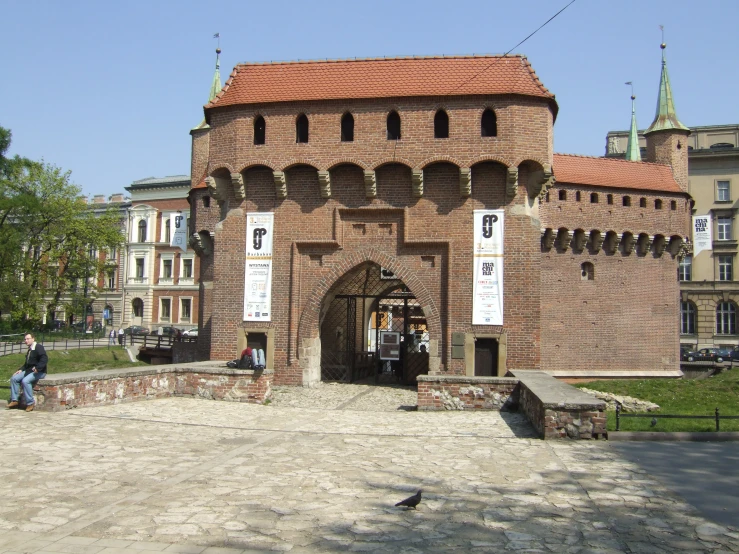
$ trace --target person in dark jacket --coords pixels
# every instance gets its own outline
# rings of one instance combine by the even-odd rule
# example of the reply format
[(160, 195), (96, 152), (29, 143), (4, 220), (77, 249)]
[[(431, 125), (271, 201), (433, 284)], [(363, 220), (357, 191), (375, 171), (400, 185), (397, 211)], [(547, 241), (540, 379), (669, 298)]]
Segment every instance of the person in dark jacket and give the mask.
[(7, 407), (9, 409), (18, 406), (19, 388), (23, 387), (26, 409), (27, 413), (34, 410), (35, 402), (33, 395), (33, 386), (35, 382), (46, 377), (48, 358), (44, 347), (36, 342), (33, 333), (27, 333), (24, 338), (24, 342), (28, 347), (25, 363), (10, 379), (10, 386), (11, 390), (10, 401)]

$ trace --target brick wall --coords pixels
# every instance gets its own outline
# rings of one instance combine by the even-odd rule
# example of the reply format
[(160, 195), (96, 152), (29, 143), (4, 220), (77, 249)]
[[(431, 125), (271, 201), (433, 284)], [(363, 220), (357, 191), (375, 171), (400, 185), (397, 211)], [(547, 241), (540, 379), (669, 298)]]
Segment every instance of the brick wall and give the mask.
[(97, 372), (94, 376), (66, 374), (49, 376), (36, 384), (38, 409), (45, 411), (56, 411), (80, 407), (114, 404), (125, 402), (175, 396), (189, 396), (207, 399), (255, 403), (263, 403), (271, 394), (272, 373), (268, 371), (258, 372), (251, 370), (232, 370), (228, 368), (187, 368), (172, 366), (161, 366), (143, 369), (127, 370), (108, 370)]
[[(201, 320), (208, 331), (201, 331), (202, 347), (213, 360), (237, 357), (237, 335), (251, 324), (242, 322), (246, 213), (275, 212), (271, 326), (275, 329), (274, 380), (281, 384), (306, 384), (316, 360), (301, 360), (301, 351), (314, 356), (322, 303), (334, 284), (358, 264), (370, 261), (392, 270), (419, 299), (438, 350), (431, 366), (446, 374), (461, 375), (468, 371), (463, 359), (451, 359), (451, 336), (454, 332), (507, 335), (506, 366), (509, 370), (583, 366), (611, 367), (606, 356), (625, 351), (634, 354), (632, 368), (676, 369), (678, 304), (675, 259), (670, 255), (637, 257), (541, 252), (541, 228), (545, 227), (657, 234), (686, 236), (687, 200), (679, 195), (632, 194), (632, 209), (620, 206), (622, 192), (598, 188), (600, 202), (591, 204), (589, 187), (567, 187), (568, 201), (559, 201), (556, 188), (549, 191), (549, 203), (530, 198), (526, 186), (536, 186), (536, 174), (552, 160), (552, 114), (545, 101), (518, 97), (456, 97), (290, 103), (216, 109), (210, 113), (208, 173), (217, 179), (218, 198), (205, 208), (202, 197), (212, 194), (208, 189), (193, 189), (193, 230), (206, 230), (213, 234), (213, 254), (201, 256)], [(482, 209), (505, 209), (504, 328), (472, 326), (472, 211)], [(497, 113), (498, 137), (480, 137), (480, 115), (489, 106)], [(433, 116), (440, 106), (449, 114), (450, 138), (433, 139)], [(402, 141), (386, 140), (386, 116), (392, 108), (402, 119)], [(304, 112), (311, 123), (309, 143), (295, 143), (295, 119)], [(355, 119), (354, 142), (340, 142), (340, 119), (349, 110)], [(259, 114), (266, 119), (266, 145), (253, 145), (253, 120)], [(460, 195), (459, 168), (472, 169), (472, 195)], [(276, 196), (273, 171), (285, 171), (287, 198)], [(580, 264), (586, 260), (595, 265), (595, 282), (580, 282)], [(321, 197), (318, 171), (330, 171), (331, 198)], [(423, 197), (414, 197), (411, 170), (423, 169)], [(518, 167), (518, 187), (512, 197), (507, 194), (507, 168)], [(241, 173), (247, 199), (238, 198), (231, 184), (232, 173)], [(376, 196), (367, 198), (364, 171), (375, 170)], [(205, 147), (198, 136), (192, 146), (200, 157)], [(639, 197), (647, 198), (647, 208), (639, 208)], [(654, 209), (655, 199), (662, 199), (662, 210)], [(574, 201), (576, 189), (582, 191), (581, 202)], [(607, 194), (613, 192), (614, 205), (607, 204)]]

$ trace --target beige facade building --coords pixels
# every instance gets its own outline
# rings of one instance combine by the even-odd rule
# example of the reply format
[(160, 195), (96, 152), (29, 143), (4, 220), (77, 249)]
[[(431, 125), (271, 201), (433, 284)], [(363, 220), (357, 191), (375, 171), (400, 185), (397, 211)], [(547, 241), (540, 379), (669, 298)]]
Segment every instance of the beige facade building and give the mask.
[[(739, 124), (690, 127), (691, 134), (687, 138), (689, 184), (688, 191), (693, 199), (692, 217), (708, 217), (711, 240), (707, 248), (696, 253), (695, 248), (681, 259), (678, 271), (681, 295), (680, 316), (680, 329), (681, 343), (694, 348), (717, 346), (733, 347), (739, 344), (739, 328), (736, 323), (739, 310), (739, 229), (739, 159)], [(608, 132), (606, 156), (611, 157), (624, 157), (627, 149), (629, 131)], [(643, 132), (639, 132), (639, 145), (643, 155), (646, 151), (646, 141)]]
[(131, 197), (131, 204), (127, 214), (125, 251), (122, 256), (123, 296), (123, 326), (140, 325), (153, 331), (159, 327), (173, 326), (182, 329), (198, 327), (198, 281), (199, 263), (194, 251), (188, 246), (186, 251), (170, 245), (174, 230), (171, 224), (171, 215), (179, 214), (189, 218), (190, 208), (187, 197), (190, 187), (190, 177), (186, 175), (161, 178), (150, 178), (136, 181), (126, 188)]

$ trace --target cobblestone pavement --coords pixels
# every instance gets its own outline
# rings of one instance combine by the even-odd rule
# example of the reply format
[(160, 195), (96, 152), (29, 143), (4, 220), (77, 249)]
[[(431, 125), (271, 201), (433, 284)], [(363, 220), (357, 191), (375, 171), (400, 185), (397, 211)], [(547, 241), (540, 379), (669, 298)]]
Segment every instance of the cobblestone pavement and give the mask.
[[(607, 442), (545, 442), (537, 439), (520, 414), (408, 411), (409, 393), (399, 388), (325, 385), (316, 389), (276, 389), (272, 404), (262, 406), (179, 398), (147, 401), (57, 413), (1, 411), (0, 518), (0, 553), (32, 552), (117, 553), (153, 551), (193, 553), (280, 552), (389, 552), (419, 553), (454, 552), (670, 553), (739, 552), (739, 530), (711, 523), (642, 468), (620, 456)], [(417, 510), (396, 509), (393, 504), (421, 488), (424, 496)]]

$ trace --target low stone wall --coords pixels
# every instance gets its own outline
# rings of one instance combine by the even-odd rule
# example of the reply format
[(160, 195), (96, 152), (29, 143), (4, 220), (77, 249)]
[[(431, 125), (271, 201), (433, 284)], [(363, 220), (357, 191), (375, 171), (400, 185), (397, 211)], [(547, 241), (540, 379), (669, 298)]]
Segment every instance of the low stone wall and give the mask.
[(516, 388), (519, 380), (513, 378), (428, 375), (419, 375), (417, 379), (418, 392), (417, 409), (421, 411), (482, 409), (483, 410), (515, 410), (517, 405), (517, 397)]
[(606, 406), (605, 402), (583, 392), (541, 371), (516, 370), (508, 372), (519, 380), (519, 410), (524, 413), (542, 438), (547, 439), (569, 438), (576, 439), (607, 438), (606, 421)]
[(272, 370), (259, 371), (232, 369), (214, 362), (192, 364), (151, 366), (143, 368), (95, 371), (50, 375), (36, 384), (38, 410), (57, 411), (79, 407), (94, 406), (174, 396), (192, 396), (206, 399), (255, 403), (261, 404), (271, 396)]
[(605, 403), (541, 371), (518, 370), (509, 373), (512, 377), (488, 377), (423, 375), (418, 377), (418, 411), (448, 410), (468, 410), (473, 409), (507, 411), (517, 410), (523, 412), (543, 439), (557, 439), (564, 438), (581, 439), (606, 438), (606, 407)]

